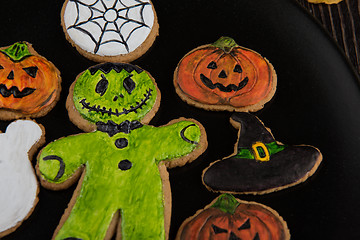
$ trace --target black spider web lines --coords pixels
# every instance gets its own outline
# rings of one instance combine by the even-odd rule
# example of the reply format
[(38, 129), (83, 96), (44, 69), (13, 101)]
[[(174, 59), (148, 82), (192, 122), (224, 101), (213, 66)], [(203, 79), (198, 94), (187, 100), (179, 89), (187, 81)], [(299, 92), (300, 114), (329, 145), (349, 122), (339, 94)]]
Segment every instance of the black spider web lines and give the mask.
[[(123, 45), (128, 53), (130, 50), (128, 41), (133, 33), (139, 29), (144, 28), (150, 28), (150, 26), (145, 23), (144, 12), (145, 7), (151, 3), (147, 2), (144, 2), (140, 0), (134, 0), (134, 4), (130, 5), (126, 5), (123, 0), (114, 0), (112, 6), (107, 6), (103, 0), (96, 0), (93, 4), (88, 4), (82, 0), (69, 0), (75, 4), (77, 16), (74, 23), (67, 28), (68, 30), (73, 29), (77, 30), (89, 36), (91, 40), (95, 45), (93, 52), (97, 53), (102, 45), (109, 43), (118, 43)], [(81, 20), (81, 13), (80, 6), (88, 8), (90, 12), (90, 16), (85, 20)], [(100, 35), (97, 36), (96, 34), (86, 29), (87, 26), (93, 24), (98, 26), (100, 30)], [(130, 9), (138, 8), (140, 19), (129, 16)], [(115, 13), (114, 19), (110, 20), (106, 18), (106, 13), (110, 12)], [(132, 26), (128, 26), (129, 31), (127, 36), (123, 29), (125, 25), (127, 25), (132, 22)], [(103, 40), (105, 34), (109, 34), (110, 33), (116, 33), (112, 35), (112, 39)], [(115, 27), (115, 29), (110, 27), (111, 25)]]

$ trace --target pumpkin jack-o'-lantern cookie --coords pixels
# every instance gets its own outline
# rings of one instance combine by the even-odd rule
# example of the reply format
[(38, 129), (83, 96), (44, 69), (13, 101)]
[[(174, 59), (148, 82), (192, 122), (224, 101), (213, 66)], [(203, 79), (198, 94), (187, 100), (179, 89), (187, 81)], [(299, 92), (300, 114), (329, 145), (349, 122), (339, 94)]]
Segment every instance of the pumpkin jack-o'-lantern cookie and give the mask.
[(178, 95), (186, 102), (192, 105), (209, 110), (218, 110), (239, 111), (244, 112), (260, 110), (273, 96), (276, 89), (277, 79), (275, 71), (271, 63), (255, 51), (237, 45), (234, 40), (228, 37), (221, 37), (219, 40), (212, 44), (201, 46), (191, 51), (184, 56), (179, 63), (174, 73), (174, 84)]
[(36, 53), (30, 44), (26, 42), (18, 42), (10, 46), (1, 48), (0, 51), (0, 119), (5, 120), (9, 120), (24, 117), (40, 117), (45, 115), (54, 107), (60, 96), (61, 84), (60, 72), (52, 63)]
[(206, 135), (203, 127), (196, 120), (180, 118), (160, 128), (146, 125), (154, 115), (160, 105), (160, 93), (153, 78), (144, 70), (134, 65), (124, 64), (105, 63), (90, 68), (79, 75), (71, 87), (67, 102), (67, 107), (71, 121), (87, 132), (62, 138), (47, 145), (38, 156), (37, 171), (41, 179), (42, 185), (51, 189), (65, 188), (74, 183), (82, 175), (73, 197), (54, 234), (54, 239), (81, 239), (85, 240), (100, 239), (110, 239), (116, 230), (118, 239), (167, 239), (171, 209), (170, 188), (167, 167), (181, 166), (199, 156), (207, 147)]
[(231, 122), (239, 131), (238, 141), (235, 147), (235, 153), (229, 157), (213, 162), (203, 173), (203, 182), (208, 189), (217, 192), (262, 194), (280, 190), (295, 185), (304, 181), (313, 174), (314, 174), (322, 160), (322, 155), (318, 148), (307, 145), (285, 145), (275, 140), (272, 134), (257, 117), (248, 113), (235, 113), (231, 118)]
[(179, 229), (176, 240), (207, 240), (211, 239), (228, 240), (290, 240), (290, 234), (286, 223), (278, 213), (272, 209), (264, 205), (254, 202), (248, 202), (237, 199), (232, 194), (222, 194), (211, 203), (203, 209), (199, 210), (195, 215), (185, 220)]
[(129, 62), (134, 60), (141, 56), (151, 47), (157, 36), (159, 27), (155, 10), (150, 0), (109, 0), (105, 1), (101, 0), (66, 0), (63, 6), (61, 14), (61, 23), (67, 39), (82, 55), (96, 62)]

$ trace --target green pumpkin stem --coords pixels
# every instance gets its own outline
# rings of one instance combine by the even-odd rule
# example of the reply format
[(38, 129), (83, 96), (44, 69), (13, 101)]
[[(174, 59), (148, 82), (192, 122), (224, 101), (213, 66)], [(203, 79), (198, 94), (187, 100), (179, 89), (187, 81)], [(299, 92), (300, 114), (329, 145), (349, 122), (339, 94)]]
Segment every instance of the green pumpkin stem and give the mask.
[(221, 49), (227, 53), (231, 52), (234, 47), (238, 47), (239, 46), (232, 38), (228, 37), (222, 37), (219, 39), (214, 43), (212, 45), (216, 47)]
[(234, 213), (236, 209), (240, 204), (234, 196), (230, 194), (222, 194), (217, 200), (217, 201), (210, 207), (215, 208), (222, 210), (224, 212), (232, 214)]
[(12, 61), (17, 62), (15, 61), (20, 61), (24, 58), (32, 55), (29, 50), (28, 47), (28, 45), (24, 42), (17, 42), (5, 49), (2, 49), (1, 52), (8, 56)]

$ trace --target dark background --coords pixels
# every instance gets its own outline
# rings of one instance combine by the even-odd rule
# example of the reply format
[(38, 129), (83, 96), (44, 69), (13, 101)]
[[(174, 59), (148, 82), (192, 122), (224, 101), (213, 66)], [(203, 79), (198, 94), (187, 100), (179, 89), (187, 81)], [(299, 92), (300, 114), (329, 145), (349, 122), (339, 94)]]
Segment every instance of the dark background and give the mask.
[[(308, 144), (316, 146), (322, 151), (324, 159), (317, 172), (304, 183), (281, 191), (260, 196), (246, 195), (236, 195), (237, 198), (259, 202), (276, 210), (286, 221), (293, 239), (360, 239), (358, 221), (360, 214), (360, 130), (359, 126), (360, 108), (359, 80), (349, 63), (330, 36), (295, 1), (243, 0), (172, 0), (153, 0), (160, 26), (160, 34), (153, 46), (147, 53), (133, 63), (150, 72), (155, 78), (162, 95), (161, 107), (150, 125), (159, 126), (181, 116), (195, 118), (203, 124), (207, 132), (209, 145), (208, 150), (196, 161), (183, 167), (169, 170), (172, 190), (172, 220), (169, 239), (174, 239), (178, 228), (184, 220), (209, 203), (220, 194), (209, 192), (201, 183), (201, 172), (212, 162), (232, 154), (237, 138), (237, 132), (229, 123), (230, 112), (211, 112), (195, 108), (186, 104), (176, 95), (172, 82), (173, 72), (179, 60), (189, 51), (198, 46), (214, 42), (221, 36), (231, 36), (238, 44), (257, 51), (271, 61), (277, 71), (278, 85), (274, 98), (260, 111), (255, 113), (272, 131), (277, 140), (287, 144)], [(82, 132), (68, 120), (65, 102), (69, 87), (78, 73), (95, 64), (81, 56), (65, 39), (60, 23), (61, 1), (39, 1), (12, 0), (3, 2), (0, 12), (0, 46), (7, 46), (21, 40), (30, 42), (38, 53), (54, 63), (61, 72), (63, 88), (60, 101), (48, 115), (35, 120), (45, 126), (47, 143), (64, 136)], [(40, 187), (39, 201), (32, 215), (13, 233), (3, 239), (50, 239), (69, 200), (75, 187), (62, 191), (51, 191)], [(1, 122), (1, 129), (3, 133), (10, 122)]]

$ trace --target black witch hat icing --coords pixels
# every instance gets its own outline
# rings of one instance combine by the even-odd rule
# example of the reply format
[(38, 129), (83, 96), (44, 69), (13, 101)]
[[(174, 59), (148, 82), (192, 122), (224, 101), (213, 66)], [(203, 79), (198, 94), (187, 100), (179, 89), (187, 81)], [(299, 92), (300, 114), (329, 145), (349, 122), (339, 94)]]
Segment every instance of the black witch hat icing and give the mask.
[(227, 158), (212, 163), (203, 173), (203, 182), (208, 189), (218, 192), (245, 193), (261, 194), (279, 190), (288, 187), (292, 186), (304, 181), (314, 173), (322, 160), (321, 152), (317, 148), (306, 145), (288, 146), (277, 142), (271, 133), (257, 117), (248, 113), (236, 113), (231, 117), (231, 121), (236, 128), (240, 128), (240, 132), (235, 154)]

